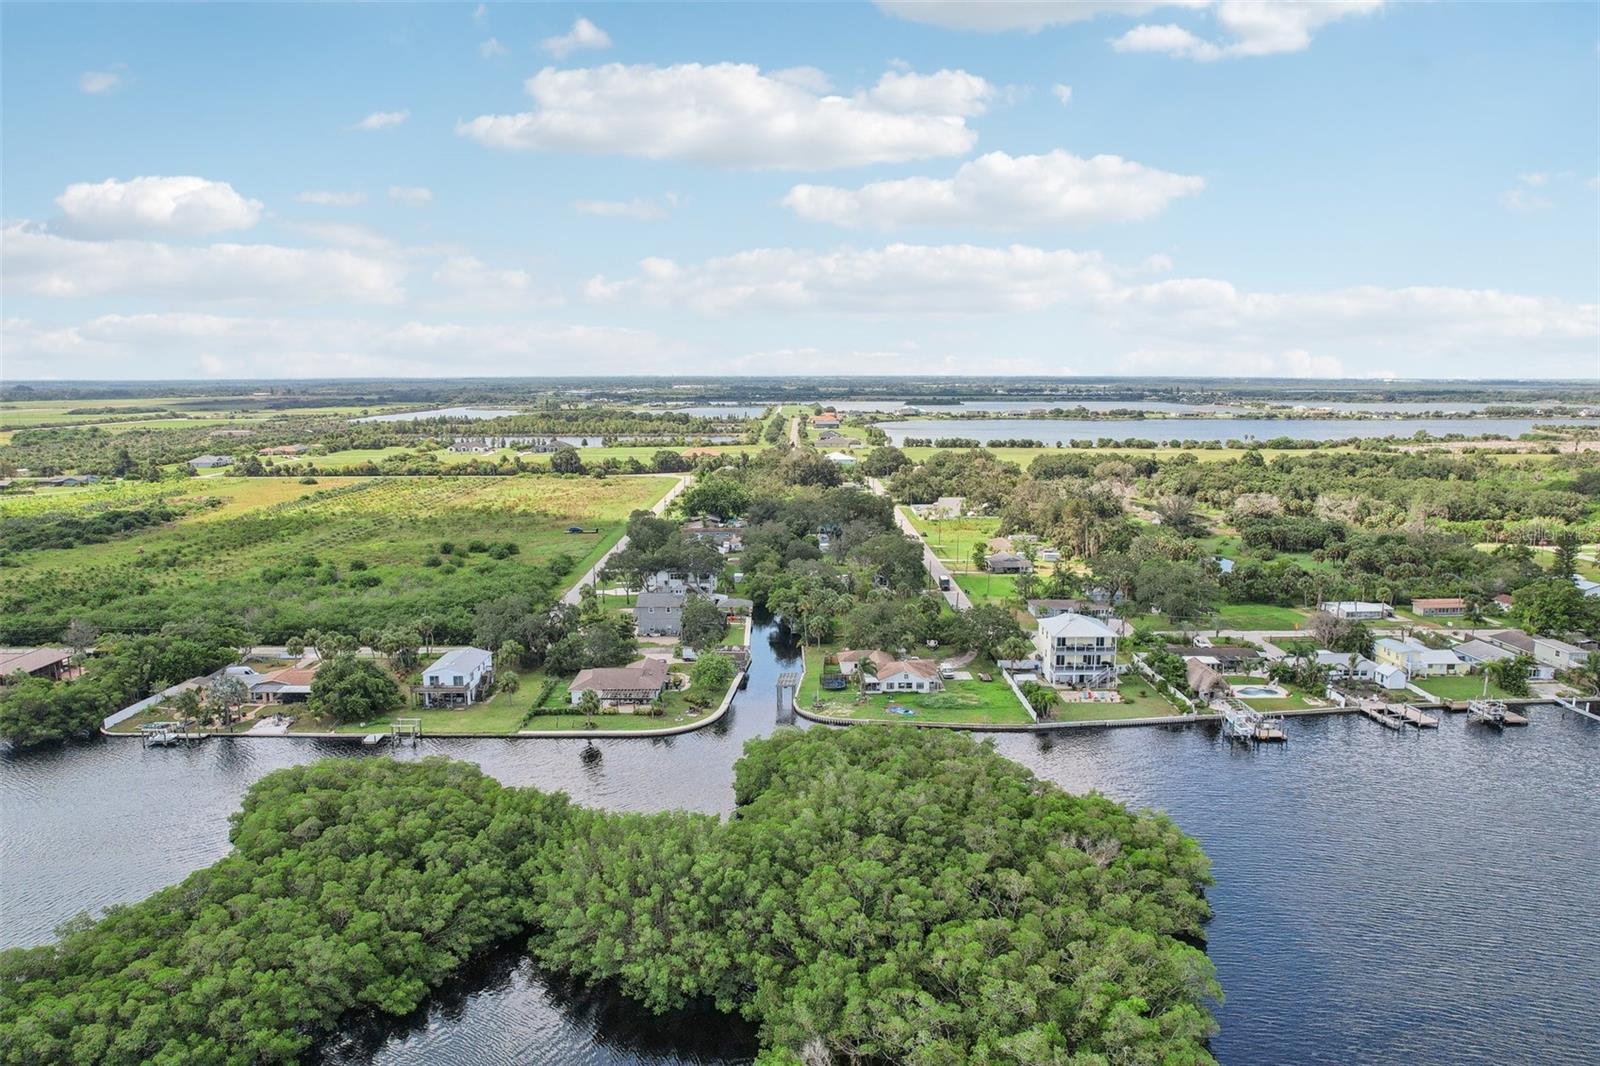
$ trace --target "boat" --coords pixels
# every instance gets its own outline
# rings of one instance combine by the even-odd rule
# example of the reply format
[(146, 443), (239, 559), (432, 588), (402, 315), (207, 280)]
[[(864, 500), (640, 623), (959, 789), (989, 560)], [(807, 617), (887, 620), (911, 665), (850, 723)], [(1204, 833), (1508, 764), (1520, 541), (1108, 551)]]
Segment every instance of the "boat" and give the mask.
[[(1503, 701), (1486, 699), (1472, 700), (1468, 705), (1468, 721), (1486, 725), (1498, 730), (1505, 728), (1508, 723), (1506, 706)], [(1520, 724), (1525, 724), (1527, 719), (1522, 719)]]

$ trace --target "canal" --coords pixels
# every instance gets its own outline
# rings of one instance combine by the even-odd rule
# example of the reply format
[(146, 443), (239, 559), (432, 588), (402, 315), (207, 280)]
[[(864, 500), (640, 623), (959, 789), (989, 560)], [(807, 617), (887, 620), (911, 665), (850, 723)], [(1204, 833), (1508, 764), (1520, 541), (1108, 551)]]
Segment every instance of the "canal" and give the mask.
[[(995, 747), (1050, 781), (1167, 812), (1201, 841), (1215, 866), (1208, 948), (1226, 993), (1213, 1050), (1225, 1064), (1590, 1062), (1600, 1034), (1592, 993), (1600, 984), (1600, 920), (1591, 904), (1600, 876), (1600, 803), (1594, 785), (1600, 726), (1552, 707), (1537, 707), (1528, 728), (1494, 734), (1451, 715), (1438, 731), (1392, 733), (1353, 715), (1292, 720), (1288, 745), (1252, 750), (1231, 746), (1210, 726), (998, 735)], [(193, 749), (145, 750), (130, 741), (98, 741), (51, 752), (0, 754), (0, 943), (48, 943), (54, 925), (80, 911), (138, 899), (224, 854), (227, 817), (250, 784), (273, 769), (323, 758), (409, 758), (438, 753), (473, 761), (505, 783), (567, 791), (578, 803), (643, 812), (675, 807), (725, 814), (731, 807), (732, 766), (745, 742), (779, 726), (773, 692), (778, 673), (798, 668), (798, 651), (781, 628), (764, 621), (754, 629), (751, 680), (722, 721), (693, 734), (649, 740), (424, 740), (417, 749), (382, 755), (345, 743), (261, 739), (209, 742)], [(717, 1016), (651, 1019), (605, 989), (587, 990), (547, 974), (510, 948), (480, 961), (413, 1018), (354, 1027), (325, 1054), (340, 1063), (447, 1064), (491, 1063), (690, 1064), (748, 1062), (753, 1046), (749, 1029)]]

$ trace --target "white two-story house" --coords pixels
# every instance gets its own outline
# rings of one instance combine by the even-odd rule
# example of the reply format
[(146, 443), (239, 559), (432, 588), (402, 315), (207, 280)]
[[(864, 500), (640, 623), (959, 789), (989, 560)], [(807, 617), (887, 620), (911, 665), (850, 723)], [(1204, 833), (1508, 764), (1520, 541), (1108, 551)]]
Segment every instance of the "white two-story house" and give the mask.
[(1063, 613), (1038, 620), (1034, 642), (1040, 659), (1042, 677), (1050, 684), (1075, 688), (1116, 687), (1116, 666), (1117, 636), (1111, 628), (1097, 619), (1076, 613)]

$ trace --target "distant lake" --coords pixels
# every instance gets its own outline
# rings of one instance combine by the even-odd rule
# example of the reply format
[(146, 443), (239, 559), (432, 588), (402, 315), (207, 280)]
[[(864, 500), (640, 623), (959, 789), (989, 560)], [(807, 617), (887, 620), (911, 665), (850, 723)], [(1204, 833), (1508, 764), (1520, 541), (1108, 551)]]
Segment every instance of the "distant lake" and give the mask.
[(395, 422), (442, 418), (473, 420), (493, 419), (512, 416), (522, 413), (515, 409), (468, 407), (448, 407), (419, 411), (412, 411), (369, 416), (352, 420), (358, 422)]
[(1075, 439), (1123, 439), (1220, 441), (1233, 440), (1263, 440), (1280, 437), (1302, 440), (1336, 440), (1350, 438), (1409, 437), (1421, 430), (1436, 436), (1454, 432), (1471, 436), (1489, 434), (1514, 439), (1547, 419), (1393, 419), (1367, 420), (1231, 418), (1199, 419), (1148, 419), (1124, 421), (1099, 421), (1079, 419), (1021, 419), (967, 420), (914, 419), (877, 424), (899, 446), (907, 438), (966, 438), (985, 442), (1010, 439), (1041, 440), (1049, 447)]
[(678, 414), (709, 418), (754, 418), (762, 416), (770, 405), (734, 405), (710, 404), (708, 405), (662, 408), (658, 407), (644, 407), (635, 409), (643, 413), (668, 414)]
[(1006, 412), (1082, 408), (1089, 411), (1133, 410), (1167, 412), (1177, 414), (1227, 411), (1225, 406), (1156, 401), (1102, 401), (1047, 398), (1034, 400), (973, 400), (944, 405), (925, 401), (917, 402), (852, 400), (848, 401), (828, 401), (822, 405), (841, 411), (863, 411), (892, 412), (911, 408), (933, 411), (983, 411)]

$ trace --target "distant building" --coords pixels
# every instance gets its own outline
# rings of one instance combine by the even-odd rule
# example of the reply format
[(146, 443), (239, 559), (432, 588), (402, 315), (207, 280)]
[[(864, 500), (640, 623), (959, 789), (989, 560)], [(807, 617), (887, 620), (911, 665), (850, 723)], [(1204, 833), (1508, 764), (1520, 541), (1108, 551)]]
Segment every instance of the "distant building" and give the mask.
[(914, 504), (910, 505), (912, 512), (921, 517), (931, 520), (951, 519), (960, 516), (964, 508), (964, 497), (954, 496), (940, 497), (930, 504)]
[(1116, 683), (1116, 662), (1117, 636), (1105, 623), (1085, 615), (1068, 613), (1038, 620), (1034, 641), (1041, 663), (1041, 673), (1048, 683), (1078, 688), (1111, 687)]
[(687, 599), (686, 594), (671, 592), (643, 592), (638, 595), (634, 611), (638, 633), (642, 636), (678, 636), (681, 632), (683, 609)]
[(301, 454), (308, 450), (310, 446), (305, 444), (288, 444), (261, 448), (257, 454), (264, 456), (289, 456)]
[(203, 455), (189, 460), (189, 465), (196, 469), (203, 469), (229, 466), (235, 461), (231, 455)]
[(813, 428), (820, 429), (836, 429), (840, 426), (841, 421), (838, 415), (831, 413), (825, 413), (817, 415), (811, 417), (810, 422)]
[(646, 705), (659, 700), (669, 675), (668, 665), (664, 660), (647, 658), (638, 660), (626, 667), (594, 668), (580, 671), (569, 686), (570, 702), (577, 706), (585, 692), (592, 691), (596, 692), (602, 704), (607, 706)]
[(1166, 650), (1185, 659), (1197, 659), (1214, 666), (1225, 673), (1245, 673), (1256, 669), (1263, 657), (1260, 651), (1242, 646), (1218, 645), (1188, 645), (1168, 644)]
[(854, 456), (844, 452), (835, 451), (827, 454), (826, 458), (837, 465), (844, 466), (854, 465), (857, 461)]
[(413, 693), (424, 707), (443, 707), (470, 706), (490, 696), (494, 678), (493, 655), (489, 650), (473, 647), (453, 649), (436, 660), (423, 671), (423, 684), (413, 687)]
[(1111, 604), (1080, 599), (1036, 598), (1027, 601), (1027, 610), (1036, 619), (1046, 618), (1061, 614), (1072, 613), (1083, 614), (1104, 621), (1109, 619), (1115, 614)]
[(1363, 601), (1323, 601), (1318, 604), (1318, 610), (1346, 620), (1378, 620), (1391, 616), (1394, 612), (1388, 604)]
[[(1471, 666), (1485, 666), (1493, 662), (1509, 660), (1520, 654), (1532, 655), (1532, 640), (1529, 641), (1529, 651), (1525, 652), (1515, 651), (1502, 645), (1483, 639), (1472, 639), (1457, 645), (1452, 650)], [(1530, 665), (1529, 678), (1537, 680), (1548, 680), (1553, 678), (1555, 669), (1548, 664), (1535, 661)]]
[(738, 519), (725, 523), (706, 517), (700, 517), (687, 522), (681, 527), (684, 534), (693, 539), (713, 544), (723, 554), (741, 551), (743, 547), (742, 534), (744, 523)]
[(512, 448), (534, 453), (547, 453), (558, 451), (563, 442), (553, 437), (545, 435), (482, 435), (478, 436), (457, 436), (452, 438), (449, 450), (456, 453), (489, 453)]
[(1536, 660), (1557, 670), (1568, 670), (1581, 665), (1589, 654), (1587, 650), (1569, 642), (1549, 637), (1534, 637), (1533, 642), (1533, 654)]
[(79, 671), (70, 663), (74, 652), (71, 648), (51, 647), (36, 648), (16, 648), (0, 649), (0, 685), (10, 676), (19, 673), (51, 680), (63, 680), (76, 675)]
[(1600, 597), (1600, 582), (1593, 581), (1576, 575), (1572, 578), (1575, 585), (1582, 594), (1587, 597)]
[(1414, 599), (1411, 603), (1412, 612), (1420, 616), (1462, 616), (1466, 610), (1465, 599), (1458, 597), (1448, 598), (1432, 598)]
[(1011, 552), (1001, 551), (990, 554), (985, 557), (985, 566), (990, 573), (1018, 574), (1032, 572), (1033, 566), (1025, 556)]
[(715, 591), (717, 575), (711, 572), (663, 569), (645, 576), (644, 589), (648, 592), (672, 592), (681, 594), (696, 593), (710, 594)]
[(72, 487), (98, 483), (102, 479), (97, 475), (85, 474), (77, 475), (60, 475), (38, 479), (36, 485), (52, 487)]

